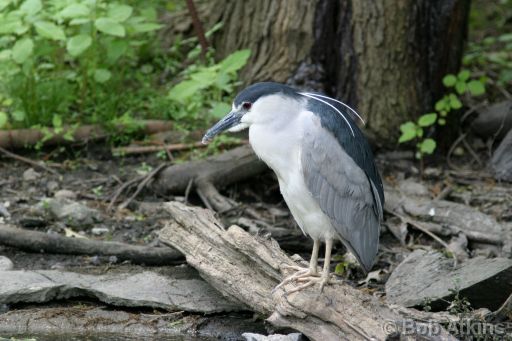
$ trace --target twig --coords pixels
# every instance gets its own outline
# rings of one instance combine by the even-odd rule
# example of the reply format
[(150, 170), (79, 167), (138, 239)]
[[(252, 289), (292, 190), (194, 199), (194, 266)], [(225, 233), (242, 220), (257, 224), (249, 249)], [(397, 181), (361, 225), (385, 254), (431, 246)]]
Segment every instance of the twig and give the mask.
[(145, 178), (141, 181), (137, 187), (136, 191), (127, 199), (121, 204), (117, 207), (120, 209), (123, 209), (127, 207), (130, 203), (140, 192), (156, 174), (165, 167), (168, 165), (165, 163), (163, 163), (160, 165), (145, 176)]
[(457, 266), (458, 262), (454, 252), (453, 252), (449, 246), (449, 245), (436, 235), (424, 227), (416, 221), (413, 220), (396, 212), (389, 209), (385, 208), (385, 211), (399, 218), (400, 219), (404, 222), (410, 225), (420, 231), (426, 234), (443, 246), (446, 250), (447, 249), (454, 260), (454, 267)]
[(187, 144), (182, 143), (176, 144), (161, 145), (153, 146), (132, 146), (113, 148), (111, 153), (114, 155), (120, 155), (139, 154), (156, 152), (161, 151), (179, 151), (191, 149), (196, 148), (203, 148), (207, 146), (199, 142), (195, 143)]
[(134, 263), (150, 265), (166, 265), (183, 260), (183, 255), (174, 249), (166, 247), (156, 247), (133, 245), (116, 242), (108, 242), (89, 239), (74, 238), (64, 237), (60, 235), (27, 230), (13, 227), (8, 225), (0, 224), (0, 243), (9, 246), (34, 252), (40, 252), (42, 251), (55, 254), (94, 255), (115, 256), (121, 260), (128, 260)]
[(188, 0), (186, 1), (190, 17), (191, 15), (193, 25), (201, 47), (201, 57), (203, 61), (206, 61), (206, 53), (208, 49), (208, 43), (201, 23), (195, 6), (193, 0)]
[[(161, 151), (168, 151), (166, 152), (175, 151), (180, 151), (192, 149), (197, 148), (204, 148), (207, 146), (200, 142), (185, 144), (185, 143), (151, 146), (132, 146), (113, 148), (111, 153), (114, 155), (120, 155), (139, 154), (156, 152)], [(245, 140), (241, 141), (231, 142), (228, 144), (233, 146), (246, 144), (249, 143)], [(172, 155), (168, 157), (172, 160)]]
[(107, 211), (111, 211), (112, 208), (115, 203), (124, 190), (130, 186), (144, 179), (145, 175), (143, 175), (133, 179), (132, 179), (122, 184), (114, 193), (110, 202), (110, 203), (107, 208)]
[(32, 165), (32, 166), (40, 168), (46, 171), (55, 175), (60, 175), (58, 172), (40, 163), (24, 157), (13, 153), (1, 147), (0, 148), (0, 152), (4, 154), (6, 156), (19, 161)]

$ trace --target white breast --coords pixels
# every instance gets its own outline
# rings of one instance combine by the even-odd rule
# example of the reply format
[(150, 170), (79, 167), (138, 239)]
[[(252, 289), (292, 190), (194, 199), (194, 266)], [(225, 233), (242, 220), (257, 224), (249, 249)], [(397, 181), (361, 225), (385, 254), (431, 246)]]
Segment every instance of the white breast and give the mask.
[(249, 140), (255, 152), (277, 175), (281, 192), (293, 216), (304, 233), (315, 239), (323, 240), (336, 237), (336, 233), (330, 222), (329, 218), (323, 213), (304, 182), (301, 161), (301, 142), (304, 129), (313, 125), (320, 124), (319, 120), (310, 112), (303, 112), (286, 123), (286, 130), (280, 123), (262, 125), (256, 124), (251, 125), (249, 129)]

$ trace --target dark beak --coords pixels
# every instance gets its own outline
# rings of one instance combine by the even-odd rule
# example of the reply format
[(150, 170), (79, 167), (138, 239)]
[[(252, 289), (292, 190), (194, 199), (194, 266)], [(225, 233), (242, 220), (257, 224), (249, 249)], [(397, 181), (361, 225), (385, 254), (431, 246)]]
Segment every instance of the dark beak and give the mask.
[(232, 111), (223, 118), (207, 131), (202, 140), (202, 144), (206, 144), (212, 140), (214, 136), (239, 124), (243, 115), (241, 112)]

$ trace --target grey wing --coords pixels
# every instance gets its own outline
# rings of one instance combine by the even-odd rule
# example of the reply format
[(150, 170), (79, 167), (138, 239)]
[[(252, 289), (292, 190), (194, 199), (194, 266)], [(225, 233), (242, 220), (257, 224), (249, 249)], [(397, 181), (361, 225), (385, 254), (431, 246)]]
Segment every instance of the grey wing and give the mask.
[(366, 174), (342, 148), (334, 136), (324, 130), (311, 127), (311, 131), (304, 134), (301, 157), (302, 168), (306, 184), (313, 196), (317, 201), (322, 211), (329, 217), (341, 240), (345, 245), (356, 257), (366, 272), (371, 269), (378, 249), (380, 226), (382, 218), (382, 205), (376, 187)]

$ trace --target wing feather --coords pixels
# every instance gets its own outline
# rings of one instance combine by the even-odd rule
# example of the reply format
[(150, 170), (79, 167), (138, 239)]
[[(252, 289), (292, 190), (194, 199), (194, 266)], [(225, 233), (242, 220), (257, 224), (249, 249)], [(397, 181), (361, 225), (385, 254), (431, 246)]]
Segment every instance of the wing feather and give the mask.
[(378, 246), (381, 215), (382, 209), (377, 190), (367, 175), (342, 148), (336, 138), (328, 132), (319, 128), (319, 125), (311, 125), (304, 134), (301, 157), (302, 168), (306, 183), (308, 188), (324, 213), (330, 218), (332, 226), (336, 229), (342, 241), (356, 257), (366, 271), (370, 270), (377, 252)]

